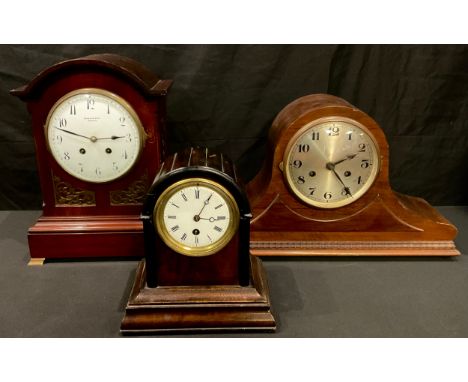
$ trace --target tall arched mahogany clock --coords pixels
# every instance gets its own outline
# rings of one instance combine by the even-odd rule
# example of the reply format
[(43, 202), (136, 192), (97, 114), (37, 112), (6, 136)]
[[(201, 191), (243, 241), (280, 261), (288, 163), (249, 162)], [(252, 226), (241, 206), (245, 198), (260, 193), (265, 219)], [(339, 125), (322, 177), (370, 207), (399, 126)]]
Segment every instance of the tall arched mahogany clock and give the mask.
[(383, 131), (373, 119), (341, 98), (326, 94), (314, 94), (297, 99), (285, 107), (276, 117), (269, 132), (269, 151), (262, 170), (247, 187), (253, 212), (251, 240), (252, 254), (265, 256), (274, 255), (312, 256), (329, 255), (452, 256), (460, 254), (453, 243), (457, 229), (423, 199), (394, 192), (390, 186), (388, 177), (389, 167), (388, 145)]
[(143, 252), (142, 226), (139, 216), (144, 197), (158, 169), (165, 150), (165, 97), (171, 84), (171, 80), (162, 80), (142, 65), (132, 59), (112, 54), (99, 54), (61, 62), (46, 69), (39, 74), (28, 84), (10, 92), (27, 103), (31, 118), (36, 150), (36, 156), (43, 198), (43, 214), (29, 230), (28, 235), (31, 259), (30, 264), (41, 264), (46, 259), (96, 257), (142, 256)]
[(145, 259), (140, 263), (121, 327), (122, 333), (170, 331), (239, 330), (275, 330), (275, 321), (270, 311), (270, 302), (267, 284), (261, 261), (249, 254), (249, 239), (251, 214), (248, 200), (231, 161), (223, 155), (206, 149), (192, 148), (172, 155), (166, 159), (149, 192), (142, 212), (145, 240)]

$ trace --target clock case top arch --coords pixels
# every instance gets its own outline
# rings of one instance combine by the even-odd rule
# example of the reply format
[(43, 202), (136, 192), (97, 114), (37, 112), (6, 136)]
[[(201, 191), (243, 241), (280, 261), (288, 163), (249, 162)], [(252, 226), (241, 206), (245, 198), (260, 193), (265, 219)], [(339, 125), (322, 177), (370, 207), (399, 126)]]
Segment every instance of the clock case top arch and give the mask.
[[(453, 242), (457, 232), (456, 228), (421, 198), (404, 195), (393, 191), (389, 182), (389, 154), (388, 145), (384, 132), (375, 120), (343, 99), (329, 94), (312, 94), (300, 98), (290, 103), (276, 116), (269, 131), (267, 153), (263, 166), (258, 175), (246, 186), (251, 204), (253, 216), (251, 223), (251, 242), (252, 254), (265, 256), (280, 255), (318, 256), (323, 255), (422, 255), (451, 256), (459, 254)], [(329, 209), (322, 209), (308, 205), (294, 196), (286, 184), (282, 172), (284, 152), (291, 138), (304, 126), (317, 119), (333, 117), (353, 119), (366, 127), (378, 145), (380, 153), (380, 170), (373, 184), (361, 198), (350, 204), (339, 208)]]
[[(218, 284), (232, 284), (249, 285), (250, 269), (249, 245), (251, 212), (249, 203), (241, 181), (238, 177), (233, 162), (224, 155), (204, 148), (188, 148), (167, 157), (164, 162), (149, 191), (142, 210), (141, 218), (143, 222), (145, 241), (146, 264), (148, 285), (152, 286), (163, 285), (179, 285), (184, 282), (187, 286), (207, 283)], [(239, 222), (237, 232), (227, 245), (217, 253), (209, 256), (197, 257), (186, 256), (175, 252), (166, 246), (157, 233), (153, 212), (159, 196), (171, 185), (184, 179), (201, 178), (210, 180), (223, 186), (232, 196), (237, 204), (239, 211)], [(210, 269), (217, 270), (210, 273)]]
[[(132, 59), (114, 54), (96, 54), (57, 63), (42, 71), (27, 84), (11, 91), (12, 95), (26, 102), (30, 116), (36, 150), (36, 159), (43, 199), (43, 214), (28, 231), (31, 258), (53, 258), (143, 256), (142, 224), (139, 217), (143, 200), (166, 152), (166, 96), (173, 81), (161, 79), (140, 63)], [(47, 147), (44, 126), (51, 108), (61, 98), (72, 91), (85, 88), (102, 89), (123, 98), (137, 114), (145, 130), (146, 140), (138, 160), (126, 174), (108, 183), (91, 183), (76, 178), (64, 171), (53, 158)]]
[[(113, 197), (121, 191), (125, 193), (133, 185), (140, 188), (140, 183), (144, 182), (148, 188), (166, 151), (166, 136), (165, 121), (166, 113), (165, 98), (172, 83), (172, 80), (162, 80), (139, 62), (129, 58), (113, 54), (98, 54), (60, 62), (46, 69), (40, 73), (26, 85), (11, 91), (12, 95), (16, 96), (26, 102), (31, 116), (33, 132), (36, 145), (36, 156), (43, 197), (43, 206), (44, 216), (70, 216), (93, 215), (139, 214), (144, 195), (144, 191), (134, 198), (123, 198)], [(131, 171), (110, 183), (92, 184), (74, 177), (62, 169), (52, 157), (48, 149), (44, 129), (49, 112), (56, 102), (64, 96), (78, 89), (101, 89), (117, 95), (126, 101), (136, 113), (143, 127), (146, 137), (140, 158)], [(62, 198), (60, 194), (61, 184), (72, 194)], [(89, 199), (82, 195), (91, 195)]]

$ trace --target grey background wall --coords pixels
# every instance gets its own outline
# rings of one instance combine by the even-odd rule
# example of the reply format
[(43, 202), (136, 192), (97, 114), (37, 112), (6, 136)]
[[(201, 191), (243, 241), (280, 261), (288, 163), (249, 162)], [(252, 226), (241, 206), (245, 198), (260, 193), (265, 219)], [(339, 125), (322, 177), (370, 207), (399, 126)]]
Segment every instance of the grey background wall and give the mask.
[(41, 201), (29, 115), (24, 104), (8, 94), (9, 90), (26, 83), (44, 68), (62, 60), (94, 53), (110, 52), (128, 56), (141, 62), (161, 77), (174, 79), (174, 84), (168, 98), (169, 147), (173, 150), (189, 144), (203, 145), (224, 151), (236, 161), (242, 174), (248, 182), (260, 168), (265, 154), (268, 130), (274, 117), (284, 106), (298, 97), (312, 93), (329, 93), (342, 97), (373, 117), (385, 131), (390, 147), (390, 181), (395, 190), (424, 198), (434, 205), (468, 205), (468, 46), (459, 45), (198, 45), (2, 45), (0, 51), (0, 209), (40, 209)]

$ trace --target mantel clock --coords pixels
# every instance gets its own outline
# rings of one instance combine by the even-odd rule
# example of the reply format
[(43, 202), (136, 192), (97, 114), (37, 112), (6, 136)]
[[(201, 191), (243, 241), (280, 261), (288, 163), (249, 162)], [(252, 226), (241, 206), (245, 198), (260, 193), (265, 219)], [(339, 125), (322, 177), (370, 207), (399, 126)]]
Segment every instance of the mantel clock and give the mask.
[(270, 302), (267, 284), (261, 261), (249, 254), (249, 240), (251, 212), (247, 198), (232, 162), (223, 155), (206, 149), (192, 148), (177, 153), (167, 158), (149, 191), (142, 213), (145, 241), (145, 259), (140, 263), (121, 327), (122, 333), (171, 331), (228, 330), (275, 330), (275, 322), (270, 310)]
[(113, 54), (99, 54), (64, 61), (50, 67), (39, 74), (28, 84), (10, 92), (27, 103), (31, 117), (36, 149), (36, 156), (43, 199), (43, 214), (29, 230), (28, 235), (31, 259), (30, 264), (41, 264), (45, 259), (98, 257), (143, 256), (142, 226), (139, 216), (144, 197), (158, 169), (165, 150), (165, 97), (171, 84), (171, 80), (161, 80), (141, 64), (131, 59)]
[(297, 99), (285, 107), (276, 117), (269, 132), (268, 155), (260, 172), (247, 187), (253, 212), (251, 242), (252, 254), (265, 256), (274, 255), (312, 256), (329, 255), (452, 256), (460, 254), (453, 243), (457, 229), (423, 199), (394, 192), (389, 185), (389, 160), (388, 145), (383, 131), (373, 119), (341, 98), (326, 94), (314, 94)]

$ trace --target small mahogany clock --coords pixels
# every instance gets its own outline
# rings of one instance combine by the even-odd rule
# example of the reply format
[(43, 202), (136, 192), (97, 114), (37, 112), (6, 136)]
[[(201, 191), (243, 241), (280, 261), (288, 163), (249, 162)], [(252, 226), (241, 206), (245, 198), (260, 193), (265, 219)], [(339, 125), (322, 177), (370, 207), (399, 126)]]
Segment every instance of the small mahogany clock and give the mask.
[(394, 192), (389, 185), (389, 160), (388, 145), (383, 131), (373, 119), (341, 98), (325, 94), (314, 94), (297, 99), (285, 107), (276, 117), (269, 133), (269, 151), (263, 168), (248, 186), (253, 215), (251, 226), (251, 254), (265, 256), (286, 255), (303, 256), (335, 255), (450, 256), (460, 255), (453, 242), (457, 229), (423, 199)]
[(165, 150), (165, 97), (171, 84), (171, 80), (161, 80), (138, 62), (128, 58), (111, 54), (99, 54), (61, 62), (43, 71), (28, 84), (10, 92), (26, 102), (31, 115), (40, 182), (43, 195), (43, 214), (29, 230), (28, 235), (31, 259), (30, 264), (42, 264), (45, 259), (97, 257), (143, 256), (143, 242), (142, 225), (139, 216), (144, 197), (158, 169)]
[(250, 207), (232, 162), (221, 154), (212, 152), (207, 149), (192, 148), (172, 155), (165, 160), (148, 194), (142, 213), (145, 241), (145, 259), (140, 262), (121, 328), (122, 333), (143, 332), (212, 330), (275, 330), (275, 322), (270, 310), (270, 302), (267, 284), (261, 261), (249, 254)]

